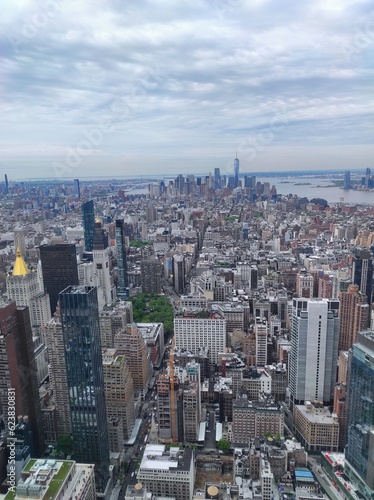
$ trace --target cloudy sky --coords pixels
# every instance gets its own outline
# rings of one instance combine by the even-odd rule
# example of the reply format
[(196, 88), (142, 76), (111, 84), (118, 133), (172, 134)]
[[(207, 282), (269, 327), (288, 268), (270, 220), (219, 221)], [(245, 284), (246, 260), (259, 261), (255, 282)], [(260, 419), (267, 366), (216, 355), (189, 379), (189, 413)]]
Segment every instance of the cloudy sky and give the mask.
[(230, 173), (236, 150), (242, 171), (271, 171), (334, 168), (338, 169), (374, 167), (374, 6), (372, 0), (14, 0), (0, 0), (1, 13), (0, 28), (0, 93), (1, 97), (0, 170), (11, 178), (114, 176), (126, 175), (209, 172), (218, 166), (223, 173)]

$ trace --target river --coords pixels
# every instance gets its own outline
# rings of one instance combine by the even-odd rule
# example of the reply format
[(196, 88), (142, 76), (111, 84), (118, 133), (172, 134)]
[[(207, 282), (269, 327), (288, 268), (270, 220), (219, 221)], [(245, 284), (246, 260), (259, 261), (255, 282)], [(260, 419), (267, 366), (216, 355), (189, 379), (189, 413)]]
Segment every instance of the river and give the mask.
[(329, 203), (334, 203), (341, 202), (352, 204), (374, 204), (374, 191), (360, 191), (351, 189), (347, 190), (337, 187), (326, 187), (333, 184), (332, 180), (321, 177), (299, 177), (258, 177), (257, 180), (261, 182), (268, 182), (276, 187), (278, 194), (295, 194), (300, 197), (307, 197), (309, 200), (313, 198), (323, 198)]

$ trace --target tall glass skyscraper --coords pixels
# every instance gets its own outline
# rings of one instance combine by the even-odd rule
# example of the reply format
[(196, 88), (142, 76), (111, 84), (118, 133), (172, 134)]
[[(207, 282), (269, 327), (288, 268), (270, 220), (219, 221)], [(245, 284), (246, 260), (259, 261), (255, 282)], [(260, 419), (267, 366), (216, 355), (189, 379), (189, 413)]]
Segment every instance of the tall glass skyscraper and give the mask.
[(80, 183), (79, 179), (74, 179), (74, 196), (75, 198), (80, 199)]
[(236, 157), (234, 160), (234, 178), (235, 188), (238, 187), (239, 183), (239, 159)]
[(90, 201), (83, 203), (81, 207), (82, 212), (83, 228), (84, 232), (85, 250), (88, 252), (92, 252), (93, 248), (94, 235), (95, 231), (95, 222), (94, 207), (94, 203), (92, 199)]
[(96, 287), (78, 285), (68, 287), (60, 293), (61, 316), (66, 365), (72, 428), (72, 434), (74, 445), (74, 457), (77, 462), (90, 463), (95, 464), (95, 479), (97, 491), (104, 492), (109, 478), (109, 447), (104, 390), (104, 382), (101, 343), (99, 325), (97, 291)]
[(348, 416), (348, 438), (346, 450), (346, 469), (348, 474), (358, 486), (364, 498), (374, 498), (374, 381), (374, 330), (364, 330), (357, 335), (357, 341), (353, 346), (349, 354), (348, 383), (348, 392), (347, 396), (348, 406), (347, 412)]
[(76, 249), (75, 244), (63, 244), (45, 245), (41, 245), (39, 248), (41, 262), (44, 287), (50, 298), (51, 314), (52, 316), (56, 310), (59, 293), (70, 285), (77, 285), (79, 281), (77, 264)]
[(352, 269), (352, 279), (353, 283), (358, 285), (362, 293), (366, 294), (368, 301), (369, 306), (371, 306), (372, 300), (373, 267), (372, 254), (368, 249), (364, 248), (356, 248), (354, 252), (353, 262)]
[(115, 221), (115, 238), (117, 257), (118, 275), (117, 296), (122, 297), (126, 297), (127, 295), (128, 280), (127, 273), (127, 262), (125, 249), (124, 242), (124, 221), (121, 219)]

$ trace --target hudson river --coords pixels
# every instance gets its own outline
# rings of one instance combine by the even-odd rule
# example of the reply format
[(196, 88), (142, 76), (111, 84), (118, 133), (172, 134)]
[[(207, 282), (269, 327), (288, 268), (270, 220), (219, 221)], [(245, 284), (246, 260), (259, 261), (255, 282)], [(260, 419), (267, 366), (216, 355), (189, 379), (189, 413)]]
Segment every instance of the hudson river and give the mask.
[(336, 187), (325, 187), (334, 185), (332, 180), (319, 177), (299, 177), (258, 177), (257, 180), (261, 182), (269, 182), (270, 186), (275, 185), (278, 194), (295, 194), (300, 197), (305, 197), (309, 199), (316, 198), (323, 198), (329, 203), (334, 203), (342, 201), (353, 204), (374, 204), (374, 191), (368, 191), (346, 190)]

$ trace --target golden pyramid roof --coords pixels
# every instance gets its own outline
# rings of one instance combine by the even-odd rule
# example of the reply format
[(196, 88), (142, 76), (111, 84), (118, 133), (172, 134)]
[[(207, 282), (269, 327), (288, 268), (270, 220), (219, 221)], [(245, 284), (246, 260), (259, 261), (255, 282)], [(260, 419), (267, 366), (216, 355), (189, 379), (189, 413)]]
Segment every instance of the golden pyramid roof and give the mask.
[(29, 270), (21, 254), (21, 252), (19, 248), (17, 248), (16, 253), (16, 259), (14, 265), (13, 272), (13, 276), (24, 276), (28, 274)]

